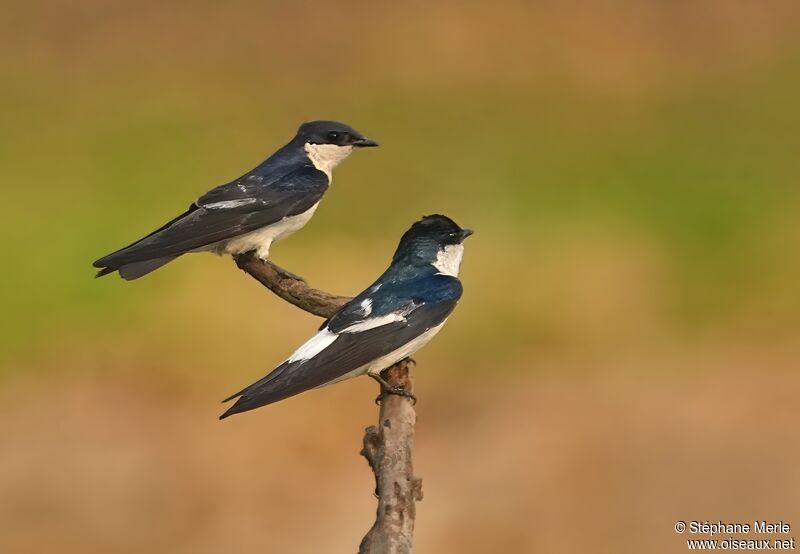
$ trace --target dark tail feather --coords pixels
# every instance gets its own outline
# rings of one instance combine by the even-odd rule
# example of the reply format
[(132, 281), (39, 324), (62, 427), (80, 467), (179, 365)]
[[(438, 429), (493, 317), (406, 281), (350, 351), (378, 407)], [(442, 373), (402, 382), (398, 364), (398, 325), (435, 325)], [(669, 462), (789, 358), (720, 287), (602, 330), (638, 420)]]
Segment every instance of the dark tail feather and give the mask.
[(268, 405), (303, 391), (294, 391), (288, 394), (265, 395), (249, 396), (241, 396), (230, 408), (218, 417), (221, 420), (233, 415), (245, 412)]
[[(218, 417), (222, 420), (232, 415), (244, 412), (263, 406), (272, 402), (269, 400), (256, 397), (240, 396), (233, 405), (228, 408), (223, 414)], [(236, 396), (228, 398), (226, 401), (230, 400)]]
[(112, 273), (116, 271), (118, 269), (109, 267), (105, 267), (96, 273), (95, 278), (98, 278)]
[(237, 403), (232, 406), (226, 411), (223, 414), (219, 416), (219, 420), (222, 420), (232, 415), (234, 415), (241, 412), (247, 410), (239, 409), (238, 407), (239, 403), (237, 400)]
[[(220, 421), (232, 415), (253, 409), (269, 403), (269, 400), (263, 403), (258, 400), (262, 396), (257, 389), (267, 381), (268, 376), (234, 394), (222, 401), (223, 403), (228, 402), (238, 397), (235, 403), (225, 412), (219, 417)], [(251, 396), (247, 396), (249, 392)]]
[(168, 256), (139, 262), (135, 262), (124, 264), (119, 267), (110, 267), (102, 268), (95, 276), (100, 277), (118, 271), (121, 277), (126, 280), (135, 280), (151, 272), (168, 263), (179, 256)]
[(313, 387), (300, 382), (292, 382), (290, 369), (298, 364), (281, 364), (272, 372), (258, 381), (225, 399), (224, 403), (239, 397), (236, 401), (219, 419), (224, 419), (232, 415), (255, 409), (298, 394)]
[(249, 385), (248, 387), (222, 400), (222, 403), (226, 403), (236, 398), (241, 396), (246, 393), (247, 390), (251, 388)]

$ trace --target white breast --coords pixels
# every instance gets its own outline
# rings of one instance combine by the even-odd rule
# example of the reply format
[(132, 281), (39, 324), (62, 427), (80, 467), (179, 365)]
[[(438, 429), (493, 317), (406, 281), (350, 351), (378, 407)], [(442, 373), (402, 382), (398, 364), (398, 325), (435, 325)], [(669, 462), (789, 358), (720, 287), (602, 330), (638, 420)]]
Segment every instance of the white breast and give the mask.
[(446, 321), (424, 332), (414, 339), (396, 350), (361, 367), (338, 378), (322, 385), (318, 388), (332, 384), (351, 378), (370, 373), (375, 374), (385, 369), (416, 352), (428, 343), (441, 329)]
[(441, 329), (447, 320), (424, 332), (414, 339), (396, 350), (368, 364), (365, 371), (371, 373), (379, 372), (408, 356), (416, 352), (428, 343)]
[(282, 239), (302, 228), (310, 220), (318, 206), (319, 201), (306, 211), (298, 215), (286, 217), (273, 224), (251, 232), (212, 245), (209, 249), (219, 254), (229, 254), (234, 255), (254, 250), (261, 259), (268, 259), (271, 244), (275, 241)]

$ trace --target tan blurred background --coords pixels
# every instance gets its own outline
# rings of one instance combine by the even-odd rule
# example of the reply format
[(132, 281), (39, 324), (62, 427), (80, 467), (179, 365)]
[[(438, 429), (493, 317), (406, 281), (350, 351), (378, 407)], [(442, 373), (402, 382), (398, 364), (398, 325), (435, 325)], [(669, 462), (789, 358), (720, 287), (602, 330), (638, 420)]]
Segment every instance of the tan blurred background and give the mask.
[(346, 162), (311, 224), (273, 249), (274, 259), (321, 288), (348, 295), (359, 291), (385, 267), (401, 232), (423, 213), (443, 212), (474, 229), (461, 275), (467, 292), (445, 331), (419, 355), (417, 473), (424, 478), (425, 499), (418, 507), (417, 552), (684, 552), (686, 543), (673, 530), (674, 521), (784, 519), (800, 531), (800, 362), (800, 132), (800, 15), (796, 1), (479, 2), (326, 3), (10, 1), (0, 19), (0, 179), (3, 189), (2, 337), (0, 345), (0, 553), (86, 553), (353, 552), (373, 518), (372, 477), (358, 452), (363, 429), (376, 418), (374, 383), (355, 380), (219, 423), (220, 399), (264, 374), (310, 334), (320, 322), (276, 299), (222, 258), (190, 255), (135, 283), (93, 278), (90, 261), (151, 231), (205, 190), (240, 175), (289, 139), (299, 122), (318, 117), (344, 120), (383, 144)]

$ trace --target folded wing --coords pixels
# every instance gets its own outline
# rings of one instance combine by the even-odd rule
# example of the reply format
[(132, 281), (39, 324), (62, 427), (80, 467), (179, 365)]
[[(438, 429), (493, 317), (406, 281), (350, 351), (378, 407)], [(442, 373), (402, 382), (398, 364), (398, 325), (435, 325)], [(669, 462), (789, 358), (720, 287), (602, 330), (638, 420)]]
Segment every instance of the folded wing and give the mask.
[(257, 176), (246, 176), (238, 180), (214, 189), (199, 199), (183, 214), (144, 238), (122, 249), (97, 260), (93, 265), (99, 268), (106, 268), (100, 273), (107, 273), (125, 265), (157, 259), (171, 258), (275, 223), (286, 217), (305, 212), (320, 200), (328, 185), (327, 177), (313, 167), (304, 166), (265, 186), (260, 186)]
[[(262, 379), (230, 397), (226, 401), (238, 397), (236, 402), (221, 418), (260, 407), (332, 382), (378, 359), (399, 349), (428, 330), (441, 324), (453, 310), (461, 293), (461, 286), (457, 279), (440, 277), (437, 284), (441, 288), (447, 288), (447, 294), (440, 293), (432, 302), (410, 298), (393, 312), (375, 313), (342, 327), (338, 325), (335, 316), (310, 340), (298, 349), (291, 357)], [(340, 312), (349, 313), (363, 309), (363, 300), (360, 296), (343, 307)]]

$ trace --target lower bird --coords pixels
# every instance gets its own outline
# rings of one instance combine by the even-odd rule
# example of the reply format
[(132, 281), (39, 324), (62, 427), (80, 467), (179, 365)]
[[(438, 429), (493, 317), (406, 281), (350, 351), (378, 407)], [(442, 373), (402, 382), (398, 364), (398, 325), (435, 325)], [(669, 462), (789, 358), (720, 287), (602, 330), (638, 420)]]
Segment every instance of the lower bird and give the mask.
[(389, 267), (371, 286), (351, 300), (322, 325), (318, 332), (268, 375), (225, 400), (238, 399), (220, 418), (255, 409), (313, 389), (365, 374), (377, 380), (384, 392), (407, 395), (406, 391), (394, 389), (381, 377), (380, 372), (417, 351), (441, 329), (462, 295), (462, 285), (458, 278), (463, 252), (463, 242), (473, 231), (459, 227), (452, 219), (442, 215), (430, 215), (416, 222), (402, 237)]
[(331, 182), (333, 169), (357, 148), (377, 146), (375, 142), (345, 124), (333, 121), (314, 121), (301, 125), (293, 139), (254, 169), (232, 182), (216, 187), (193, 202), (185, 212), (133, 244), (96, 260), (93, 265), (99, 269), (97, 277), (116, 272), (126, 280), (138, 279), (188, 252), (208, 251), (234, 255), (252, 250), (264, 260), (268, 257), (271, 244), (302, 228), (310, 219)]

